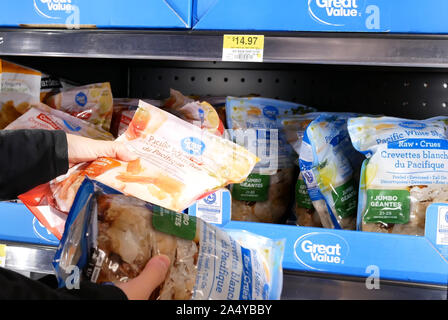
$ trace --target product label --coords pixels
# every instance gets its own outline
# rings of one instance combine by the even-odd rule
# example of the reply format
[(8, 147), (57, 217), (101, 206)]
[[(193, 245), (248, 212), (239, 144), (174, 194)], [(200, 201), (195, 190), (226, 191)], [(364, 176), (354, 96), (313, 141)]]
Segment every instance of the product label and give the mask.
[(223, 40), (223, 48), (222, 61), (233, 61), (256, 62), (263, 62), (264, 35), (224, 35)]
[(237, 200), (244, 201), (251, 201), (260, 202), (268, 200), (268, 194), (270, 182), (270, 175), (264, 175), (251, 173), (248, 177), (243, 183), (238, 184), (234, 184), (232, 188), (232, 197)]
[(296, 184), (295, 191), (295, 197), (297, 206), (300, 208), (312, 209), (313, 205), (307, 190), (306, 184), (303, 180), (299, 179), (298, 179)]
[(160, 207), (156, 206), (152, 206), (153, 215), (152, 218), (153, 227), (157, 230), (161, 232), (173, 235), (184, 239), (191, 240), (195, 239), (196, 233), (196, 218), (185, 214), (179, 213)]
[(263, 300), (268, 299), (269, 295), (270, 287), (267, 281), (265, 270), (258, 257), (257, 252), (243, 247), (225, 232), (205, 223), (201, 223), (200, 232), (200, 241), (199, 246), (200, 250), (197, 263), (197, 274), (192, 300)]
[(379, 190), (371, 189), (367, 191), (367, 208), (364, 217), (364, 221), (367, 223), (373, 223), (378, 222), (396, 224), (403, 224), (409, 222), (410, 214), (410, 193), (406, 190)]
[(338, 215), (344, 218), (352, 215), (356, 213), (357, 203), (357, 193), (354, 187), (354, 183), (353, 179), (340, 186), (336, 187), (332, 190), (332, 196), (334, 203), (335, 209)]
[[(395, 141), (390, 141), (386, 144), (378, 145), (378, 150), (372, 157), (367, 167), (366, 175), (366, 180), (367, 186), (371, 185), (382, 186), (412, 186), (417, 185), (448, 184), (448, 172), (447, 168), (448, 152), (448, 142), (444, 139), (416, 139), (412, 138)], [(417, 134), (424, 136), (435, 134), (428, 131), (409, 129)]]
[(223, 209), (222, 204), (222, 191), (218, 191), (211, 194), (197, 202), (196, 218), (197, 217), (209, 223), (222, 224), (222, 213)]

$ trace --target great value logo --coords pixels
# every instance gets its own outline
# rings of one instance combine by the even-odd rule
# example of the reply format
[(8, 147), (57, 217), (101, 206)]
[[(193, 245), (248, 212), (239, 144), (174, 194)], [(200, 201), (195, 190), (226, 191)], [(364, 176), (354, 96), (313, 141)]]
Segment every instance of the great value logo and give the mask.
[(87, 95), (82, 92), (79, 92), (75, 97), (75, 101), (78, 105), (84, 107), (87, 103), (87, 99), (88, 101)]
[(349, 25), (356, 25), (359, 27), (365, 23), (365, 27), (368, 29), (380, 29), (380, 11), (378, 6), (374, 5), (370, 5), (366, 6), (365, 0), (308, 0), (308, 12), (313, 19), (321, 24), (329, 26), (341, 27)]
[(415, 129), (419, 130), (424, 129), (428, 126), (424, 123), (415, 121), (402, 121), (404, 122), (400, 122), (399, 125), (404, 128), (411, 129)]
[(42, 16), (46, 18), (53, 19), (58, 19), (65, 18), (68, 13), (75, 11), (75, 6), (72, 4), (73, 0), (33, 0), (35, 10)]
[(294, 247), (294, 254), (297, 260), (305, 266), (314, 270), (324, 270), (333, 265), (340, 265), (345, 263), (345, 260), (349, 253), (350, 249), (346, 240), (339, 236), (331, 233), (323, 232), (314, 232), (312, 233), (306, 234), (296, 240)]
[(183, 150), (189, 154), (194, 155), (202, 155), (205, 149), (205, 145), (204, 142), (197, 138), (193, 137), (188, 137), (181, 140), (181, 146)]
[(279, 115), (279, 111), (276, 107), (272, 106), (267, 106), (263, 108), (263, 115), (267, 118), (271, 120), (276, 120), (277, 116)]

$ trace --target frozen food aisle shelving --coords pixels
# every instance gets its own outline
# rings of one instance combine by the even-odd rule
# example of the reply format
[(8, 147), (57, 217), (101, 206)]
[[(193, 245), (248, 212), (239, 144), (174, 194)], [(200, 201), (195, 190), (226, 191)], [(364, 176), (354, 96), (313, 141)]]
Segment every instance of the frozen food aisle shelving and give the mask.
[[(160, 98), (166, 96), (171, 86), (187, 94), (238, 95), (256, 93), (269, 97), (294, 101), (314, 106), (323, 110), (376, 112), (412, 118), (421, 118), (448, 113), (448, 36), (434, 35), (351, 34), (343, 33), (252, 33), (265, 35), (264, 63), (237, 63), (221, 62), (224, 32), (168, 31), (0, 29), (0, 56), (58, 76), (80, 82), (110, 81), (115, 97), (143, 97)], [(440, 285), (381, 280), (381, 290), (367, 290), (364, 278), (285, 270), (283, 299), (447, 299), (447, 287)], [(52, 246), (37, 245), (8, 241), (7, 267), (39, 274), (51, 272)], [(231, 34), (241, 32), (225, 32)]]
[[(0, 31), (1, 55), (8, 55), (61, 57), (150, 59), (162, 59), (192, 61), (220, 61), (222, 57), (223, 32), (188, 31), (157, 31), (89, 30), (47, 30), (25, 29), (2, 29)], [(270, 33), (250, 32), (250, 34), (265, 34), (264, 54), (263, 61), (267, 63), (304, 63), (385, 66), (429, 67), (446, 67), (448, 63), (448, 36), (436, 35), (425, 35), (338, 33)], [(225, 34), (239, 34), (240, 32), (225, 32)]]

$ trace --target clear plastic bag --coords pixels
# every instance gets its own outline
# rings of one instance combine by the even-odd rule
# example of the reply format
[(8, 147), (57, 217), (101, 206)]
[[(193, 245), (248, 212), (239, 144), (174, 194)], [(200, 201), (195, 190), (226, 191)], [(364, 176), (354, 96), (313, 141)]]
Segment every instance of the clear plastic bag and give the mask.
[(299, 173), (295, 189), (295, 193), (294, 212), (296, 219), (296, 223), (298, 226), (317, 227), (322, 227), (322, 224), (319, 215), (314, 208), (313, 204), (308, 194), (306, 184), (301, 173)]
[(169, 112), (188, 122), (193, 124), (213, 134), (220, 136), (224, 135), (224, 126), (218, 114), (218, 113), (212, 105), (205, 101), (200, 102), (190, 98), (183, 96), (180, 92), (170, 88), (170, 96), (164, 103), (164, 109)]
[(301, 146), (299, 158), (300, 169), (306, 183), (310, 197), (322, 223), (325, 228), (355, 230), (356, 226), (356, 212), (357, 208), (359, 175), (363, 156), (353, 148), (347, 129), (347, 122), (348, 118), (357, 114), (345, 113), (325, 113), (313, 120), (307, 127)]
[(425, 231), (426, 209), (432, 203), (448, 202), (448, 188), (446, 184), (448, 177), (446, 169), (448, 157), (448, 117), (437, 117), (424, 120), (416, 120), (388, 117), (355, 117), (348, 120), (348, 128), (352, 142), (355, 148), (368, 157), (363, 163), (360, 180), (360, 191), (357, 226), (359, 230), (372, 232), (389, 233), (423, 236)]
[(58, 93), (50, 96), (43, 102), (51, 107), (68, 113), (76, 117), (91, 123), (108, 131), (110, 130), (111, 123), (113, 112), (113, 98), (110, 84), (108, 81), (103, 83), (98, 83), (77, 87), (69, 88)]
[(240, 300), (279, 299), (282, 285), (282, 262), (284, 241), (270, 239), (249, 233), (232, 235), (195, 217), (173, 212), (132, 197), (122, 195), (98, 182), (86, 178), (80, 188), (67, 221), (65, 233), (55, 257), (54, 264), (61, 288), (65, 285), (74, 265), (82, 270), (82, 278), (97, 283), (126, 281), (135, 277), (141, 272), (151, 257), (157, 254), (164, 254), (170, 257), (171, 265), (165, 280), (160, 287), (156, 289), (150, 299), (171, 300), (205, 299)]
[(252, 147), (257, 150), (257, 156), (261, 159), (249, 176), (247, 180), (240, 184), (231, 186), (232, 196), (232, 220), (261, 222), (268, 223), (281, 223), (285, 221), (292, 206), (294, 197), (294, 187), (297, 175), (294, 161), (296, 157), (290, 139), (291, 130), (286, 130), (285, 121), (292, 119), (296, 116), (316, 109), (299, 104), (272, 99), (253, 97), (244, 98), (228, 97), (226, 104), (226, 117), (231, 134), (231, 138), (238, 143), (240, 141), (251, 150)]

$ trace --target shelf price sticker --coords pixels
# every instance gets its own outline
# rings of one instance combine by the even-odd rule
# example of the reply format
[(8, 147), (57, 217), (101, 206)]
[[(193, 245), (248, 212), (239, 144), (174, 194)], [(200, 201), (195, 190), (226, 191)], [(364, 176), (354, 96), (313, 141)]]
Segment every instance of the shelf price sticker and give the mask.
[(223, 40), (223, 48), (222, 61), (229, 61), (252, 62), (263, 62), (264, 40), (264, 35), (224, 35)]
[(0, 244), (0, 267), (5, 267), (6, 255), (6, 245), (2, 244)]

